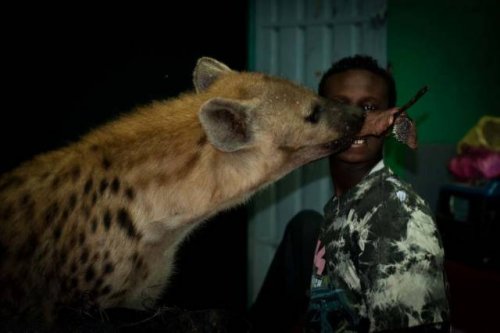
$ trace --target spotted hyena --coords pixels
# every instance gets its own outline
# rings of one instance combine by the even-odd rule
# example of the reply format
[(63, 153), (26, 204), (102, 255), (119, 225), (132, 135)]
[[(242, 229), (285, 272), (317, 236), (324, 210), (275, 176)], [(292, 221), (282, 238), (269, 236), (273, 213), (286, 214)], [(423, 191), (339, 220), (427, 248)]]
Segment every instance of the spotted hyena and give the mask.
[(222, 210), (242, 202), (256, 191), (302, 165), (330, 154), (349, 142), (362, 126), (364, 118), (361, 111), (339, 106), (292, 82), (260, 73), (234, 71), (216, 60), (204, 57), (198, 60), (193, 75), (195, 90), (170, 100), (153, 102), (91, 132), (75, 143), (58, 150), (39, 155), (0, 178), (0, 313), (5, 316), (51, 319), (60, 307), (91, 306), (100, 309), (119, 306), (139, 309), (153, 304), (168, 282), (174, 256), (179, 243), (200, 223)]

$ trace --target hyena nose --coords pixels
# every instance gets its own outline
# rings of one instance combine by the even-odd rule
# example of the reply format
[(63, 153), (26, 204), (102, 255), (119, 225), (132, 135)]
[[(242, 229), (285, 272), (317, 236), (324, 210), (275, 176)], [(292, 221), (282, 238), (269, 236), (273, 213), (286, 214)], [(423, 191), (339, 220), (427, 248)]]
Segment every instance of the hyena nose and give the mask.
[(366, 113), (359, 107), (349, 105), (345, 105), (343, 106), (345, 113), (346, 113), (355, 117), (364, 117), (364, 113)]
[(327, 119), (334, 130), (337, 131), (340, 136), (350, 136), (354, 135), (360, 131), (362, 127), (364, 120), (364, 111), (360, 108), (343, 104), (336, 103), (329, 100), (324, 99), (325, 107), (329, 112), (327, 113), (328, 115)]
[(362, 128), (365, 117), (365, 112), (361, 108), (350, 106), (344, 106), (344, 129), (346, 134), (353, 134), (359, 132)]

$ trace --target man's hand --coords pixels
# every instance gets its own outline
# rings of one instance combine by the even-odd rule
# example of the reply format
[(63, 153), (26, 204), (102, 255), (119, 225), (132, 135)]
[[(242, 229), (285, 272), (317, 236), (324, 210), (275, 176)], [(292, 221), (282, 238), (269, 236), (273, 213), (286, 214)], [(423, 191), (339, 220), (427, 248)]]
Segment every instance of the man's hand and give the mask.
[(393, 108), (386, 110), (382, 110), (370, 111), (366, 113), (366, 117), (362, 128), (358, 136), (363, 136), (374, 135), (378, 136), (382, 135), (387, 132), (394, 123), (396, 116), (400, 110), (397, 108)]
[(405, 144), (412, 149), (417, 149), (417, 135), (415, 123), (409, 117), (405, 111), (397, 107), (386, 110), (380, 110), (367, 112), (364, 124), (359, 136), (375, 135), (376, 136), (387, 135), (392, 132), (397, 140)]

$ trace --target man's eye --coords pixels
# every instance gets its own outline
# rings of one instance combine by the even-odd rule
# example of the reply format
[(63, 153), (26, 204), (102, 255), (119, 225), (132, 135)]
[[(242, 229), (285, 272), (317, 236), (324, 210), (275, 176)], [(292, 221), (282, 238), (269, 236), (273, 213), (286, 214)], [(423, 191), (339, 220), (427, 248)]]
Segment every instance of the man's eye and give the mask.
[(363, 110), (366, 111), (373, 111), (378, 109), (379, 108), (375, 105), (371, 104), (366, 104), (362, 106)]

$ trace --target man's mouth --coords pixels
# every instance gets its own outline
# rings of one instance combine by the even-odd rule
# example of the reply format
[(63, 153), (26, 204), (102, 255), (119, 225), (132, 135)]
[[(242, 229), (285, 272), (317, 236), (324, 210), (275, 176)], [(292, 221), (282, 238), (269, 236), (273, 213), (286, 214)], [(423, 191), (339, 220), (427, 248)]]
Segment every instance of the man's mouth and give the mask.
[(351, 145), (351, 147), (358, 147), (363, 145), (366, 144), (367, 140), (366, 138), (357, 138), (355, 139), (354, 139)]
[(354, 138), (350, 137), (343, 137), (341, 138), (336, 140), (322, 146), (334, 153), (352, 148), (355, 148), (363, 146), (367, 144), (368, 137), (358, 137)]

